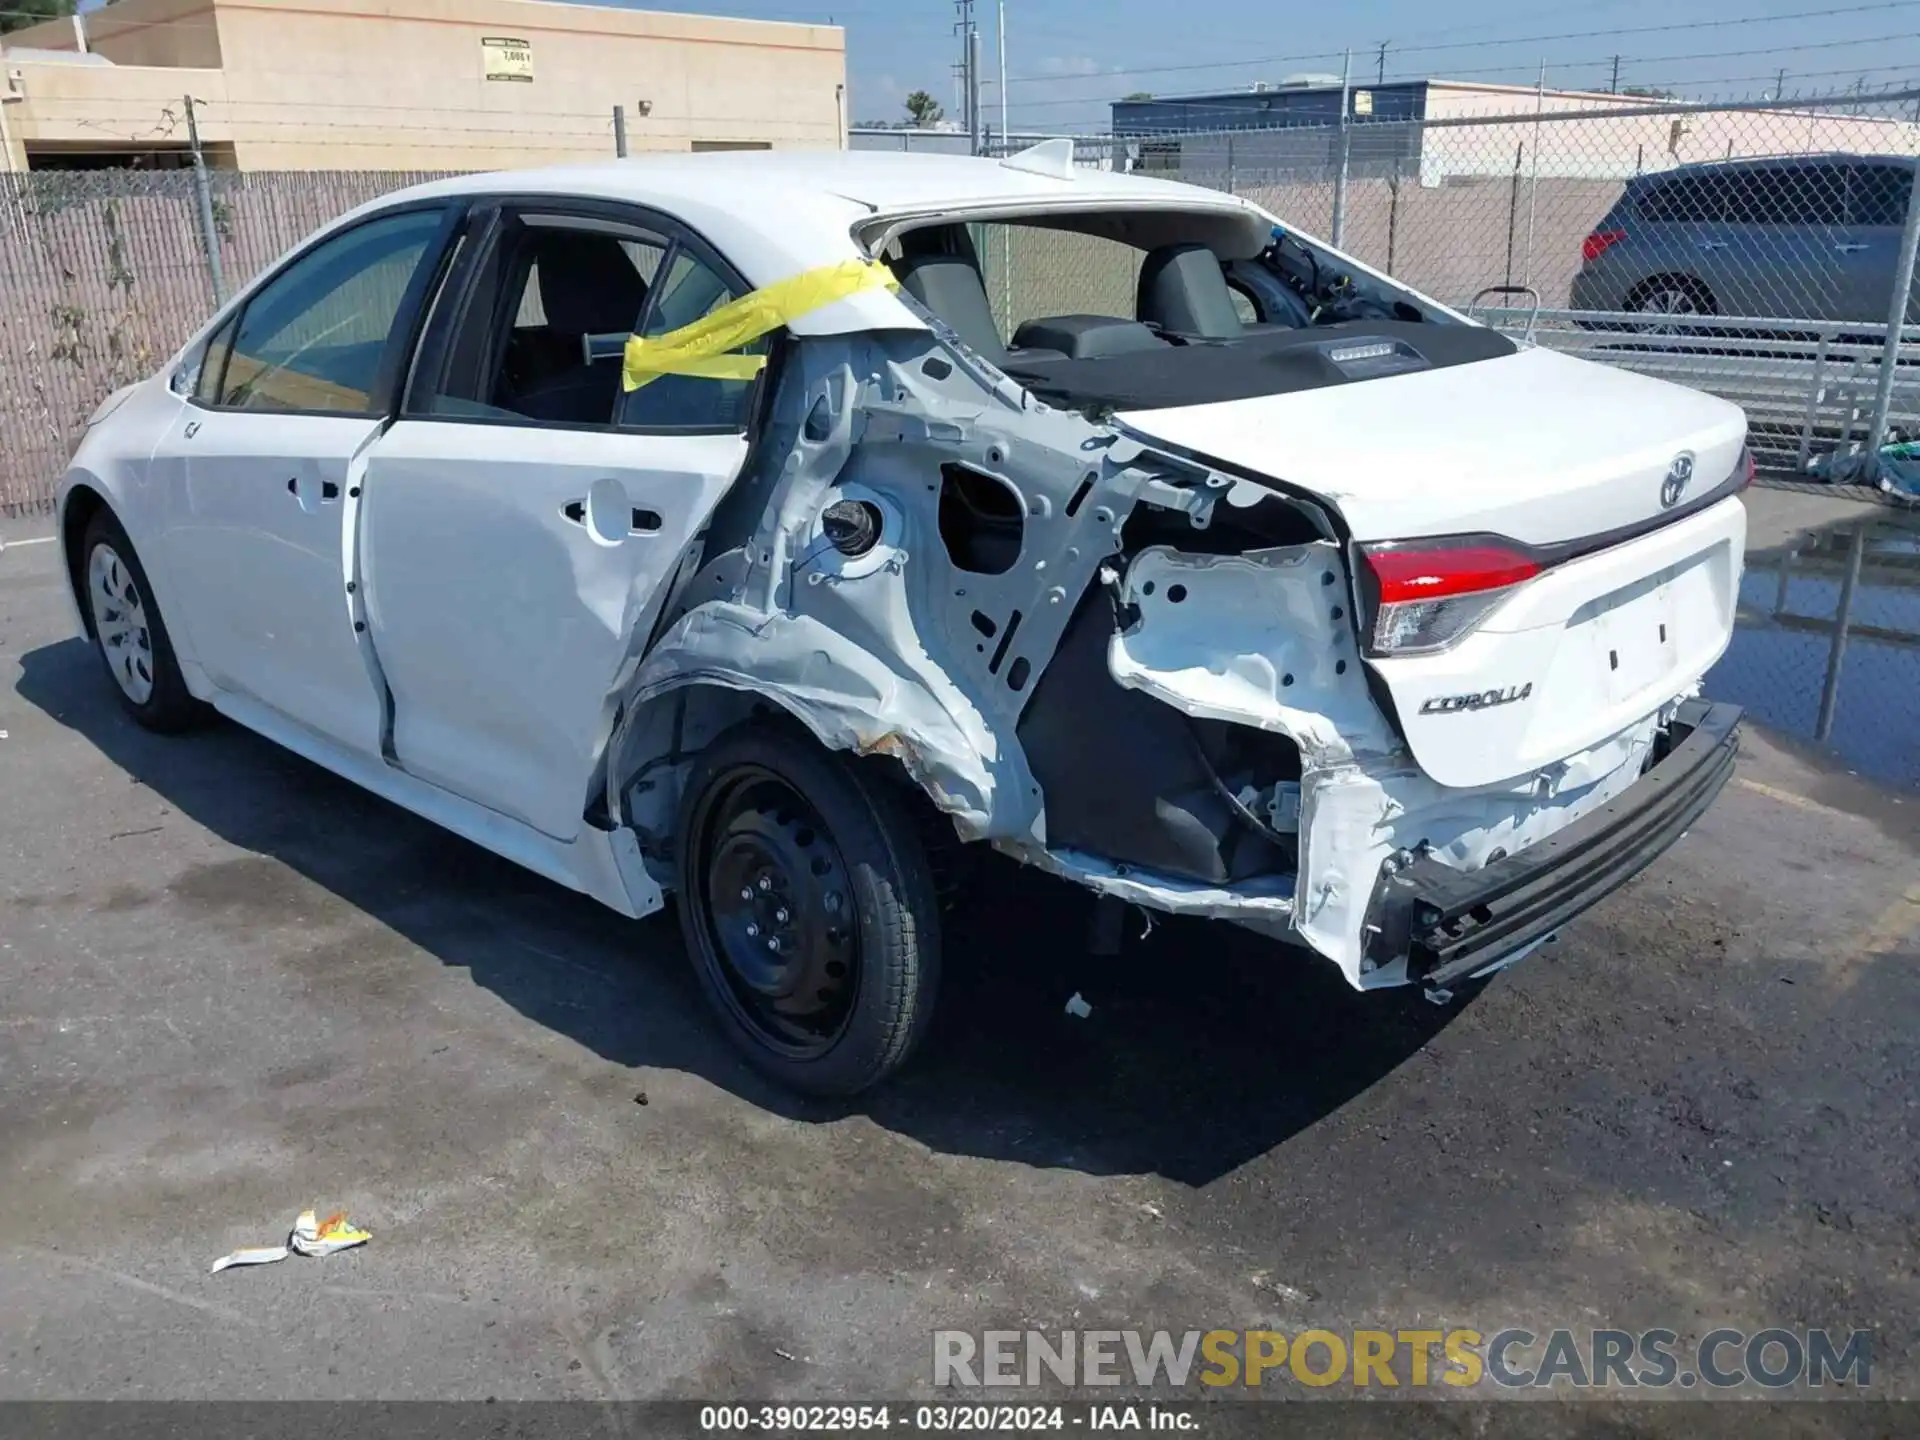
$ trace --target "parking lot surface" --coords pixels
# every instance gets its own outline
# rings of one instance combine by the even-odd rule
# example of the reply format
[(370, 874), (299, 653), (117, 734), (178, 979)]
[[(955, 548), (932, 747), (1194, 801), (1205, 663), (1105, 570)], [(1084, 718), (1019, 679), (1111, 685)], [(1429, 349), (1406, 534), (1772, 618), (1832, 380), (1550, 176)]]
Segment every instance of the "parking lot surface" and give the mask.
[[(794, 1101), (738, 1064), (706, 1017), (669, 915), (633, 924), (418, 821), (227, 723), (164, 740), (127, 721), (63, 608), (56, 544), (14, 545), (0, 558), (0, 1281), (0, 1397), (897, 1397), (927, 1394), (935, 1328), (1530, 1327), (1872, 1327), (1877, 1393), (1920, 1396), (1920, 797), (1869, 782), (1757, 728), (1711, 815), (1653, 869), (1468, 1002), (1443, 1011), (1410, 994), (1356, 997), (1332, 971), (1227, 928), (1165, 923), (1114, 960), (1088, 956), (1080, 897), (1016, 871), (994, 868), (949, 937), (944, 1006), (927, 1049), (894, 1086), (846, 1108)], [(215, 1255), (280, 1239), (296, 1210), (347, 1208), (376, 1238), (354, 1253), (208, 1276)]]

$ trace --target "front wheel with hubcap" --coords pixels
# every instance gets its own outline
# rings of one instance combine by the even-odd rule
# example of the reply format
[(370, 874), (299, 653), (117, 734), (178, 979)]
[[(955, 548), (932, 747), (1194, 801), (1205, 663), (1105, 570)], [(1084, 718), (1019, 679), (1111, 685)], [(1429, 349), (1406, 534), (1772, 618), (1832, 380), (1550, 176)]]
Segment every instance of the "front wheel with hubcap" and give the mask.
[(699, 980), (730, 1036), (756, 1066), (785, 1085), (814, 1094), (845, 1096), (864, 1090), (898, 1069), (925, 1030), (937, 988), (939, 961), (938, 907), (925, 852), (911, 815), (881, 775), (822, 749), (799, 730), (751, 723), (720, 738), (696, 761), (683, 794), (678, 850), (680, 922)]
[(127, 711), (143, 726), (157, 731), (176, 732), (187, 728), (198, 716), (198, 706), (187, 689), (146, 574), (122, 526), (103, 508), (88, 523), (82, 542), (80, 575), (95, 645)]

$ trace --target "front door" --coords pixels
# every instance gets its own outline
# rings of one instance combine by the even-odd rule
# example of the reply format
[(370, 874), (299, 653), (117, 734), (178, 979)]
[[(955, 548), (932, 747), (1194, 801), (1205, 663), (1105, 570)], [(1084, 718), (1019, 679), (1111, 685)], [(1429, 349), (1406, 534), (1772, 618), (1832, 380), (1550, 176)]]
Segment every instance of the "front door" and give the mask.
[(647, 636), (667, 581), (744, 463), (747, 382), (669, 377), (627, 395), (620, 387), (620, 342), (638, 327), (656, 335), (691, 321), (741, 289), (716, 258), (653, 226), (560, 214), (508, 213), (461, 278), (456, 333), (429, 338), (406, 412), (371, 448), (359, 540), (374, 650), (392, 699), (392, 758), (410, 773), (564, 840), (578, 834), (597, 754), (613, 719), (610, 694), (623, 661)]
[(193, 400), (183, 408), (155, 454), (155, 472), (168, 486), (163, 544), (197, 659), (220, 690), (258, 702), (317, 734), (364, 752), (378, 753), (382, 710), (349, 608), (346, 544), (367, 448), (383, 426), (396, 359), (445, 222), (444, 209), (428, 207), (378, 218), (326, 240), (296, 259), (252, 296), (208, 349)]
[[(1850, 169), (1847, 225), (1835, 237), (1834, 261), (1840, 273), (1842, 301), (1837, 318), (1869, 324), (1882, 324), (1888, 320), (1903, 228), (1913, 181), (1913, 164), (1909, 163), (1859, 164)], [(1906, 315), (1909, 322), (1917, 317), (1910, 293)]]

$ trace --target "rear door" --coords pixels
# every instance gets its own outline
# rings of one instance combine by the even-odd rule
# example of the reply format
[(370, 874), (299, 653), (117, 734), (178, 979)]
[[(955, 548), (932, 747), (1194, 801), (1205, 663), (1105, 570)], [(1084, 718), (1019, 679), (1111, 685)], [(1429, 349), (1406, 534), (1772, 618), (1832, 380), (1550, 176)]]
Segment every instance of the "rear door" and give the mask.
[(1695, 207), (1685, 229), (1698, 260), (1697, 273), (1711, 294), (1715, 311), (1724, 315), (1762, 318), (1827, 319), (1837, 314), (1841, 290), (1840, 256), (1835, 247), (1844, 214), (1845, 172), (1834, 164), (1738, 165), (1699, 173), (1694, 188), (1681, 196)]
[(344, 562), (352, 495), (366, 449), (384, 424), (422, 300), (448, 239), (452, 211), (437, 204), (390, 212), (328, 237), (292, 260), (251, 295), (209, 345), (192, 395), (155, 451), (152, 472), (166, 490), (162, 545), (195, 656), (219, 689), (260, 703), (313, 732), (357, 750), (377, 753), (381, 710), (348, 606)]
[(368, 622), (391, 701), (391, 759), (410, 773), (565, 841), (579, 832), (595, 758), (613, 719), (609, 697), (623, 663), (648, 634), (668, 580), (744, 462), (750, 381), (667, 377), (627, 394), (620, 384), (621, 344), (636, 329), (659, 335), (691, 321), (746, 289), (722, 259), (664, 218), (626, 209), (533, 203), (500, 207), (441, 296), (402, 416), (369, 453), (360, 539)]

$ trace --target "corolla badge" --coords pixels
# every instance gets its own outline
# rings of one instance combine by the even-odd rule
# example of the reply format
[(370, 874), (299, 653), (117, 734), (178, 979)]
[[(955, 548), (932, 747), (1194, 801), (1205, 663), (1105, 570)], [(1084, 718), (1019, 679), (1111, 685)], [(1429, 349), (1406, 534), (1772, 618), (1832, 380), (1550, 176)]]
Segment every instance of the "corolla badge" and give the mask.
[(1529, 682), (1523, 685), (1463, 694), (1436, 696), (1427, 699), (1420, 707), (1420, 714), (1444, 714), (1474, 711), (1518, 702), (1529, 697), (1534, 686)]
[(1692, 479), (1694, 466), (1694, 455), (1690, 452), (1683, 452), (1674, 458), (1662, 483), (1659, 498), (1662, 509), (1672, 509), (1682, 499)]

